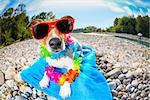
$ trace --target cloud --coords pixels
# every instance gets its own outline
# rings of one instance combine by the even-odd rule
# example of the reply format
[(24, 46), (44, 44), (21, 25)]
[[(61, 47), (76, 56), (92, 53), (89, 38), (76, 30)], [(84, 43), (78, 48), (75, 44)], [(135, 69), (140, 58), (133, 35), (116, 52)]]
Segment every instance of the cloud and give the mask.
[(127, 7), (123, 7), (125, 11), (125, 13), (126, 11), (128, 15), (133, 15), (133, 12), (129, 7), (125, 6)]
[(0, 9), (3, 9), (9, 1), (10, 0), (1, 0), (0, 3)]
[(68, 8), (70, 7), (75, 8), (90, 7), (97, 7), (104, 8), (108, 8), (116, 12), (125, 12), (121, 9), (123, 8), (121, 8), (114, 2), (106, 0), (105, 1), (103, 0), (41, 0), (43, 1), (39, 0), (38, 1), (34, 1), (30, 3), (29, 2), (28, 8), (29, 6), (29, 10), (27, 11), (31, 11), (37, 9), (41, 9), (49, 7), (60, 7), (58, 8), (62, 7), (64, 8), (68, 7)]
[(139, 5), (150, 7), (150, 1), (148, 0), (147, 1), (145, 0), (145, 2), (141, 0), (135, 0), (134, 3), (137, 3)]
[(147, 11), (147, 15), (150, 16), (150, 8), (148, 8)]

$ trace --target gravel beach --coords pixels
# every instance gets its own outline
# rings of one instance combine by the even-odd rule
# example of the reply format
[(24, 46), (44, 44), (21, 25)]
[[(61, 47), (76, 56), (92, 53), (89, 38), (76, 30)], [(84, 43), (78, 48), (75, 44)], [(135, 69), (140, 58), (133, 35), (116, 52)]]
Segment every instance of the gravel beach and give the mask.
[[(113, 95), (113, 99), (116, 100), (150, 100), (150, 48), (146, 47), (135, 42), (115, 37), (112, 35), (105, 34), (95, 35), (87, 34), (89, 35), (79, 34), (72, 34), (74, 37), (78, 39), (81, 44), (87, 45), (92, 47), (95, 49), (97, 56), (97, 63), (99, 71), (103, 73), (107, 80), (111, 89)], [(16, 43), (6, 47), (0, 49), (0, 100), (50, 100), (53, 98), (49, 96), (48, 96), (29, 85), (29, 84), (25, 83), (18, 79), (18, 75), (17, 74), (34, 63), (40, 56), (39, 50), (38, 48), (39, 44), (38, 42), (31, 39), (32, 40), (27, 40), (22, 42)]]

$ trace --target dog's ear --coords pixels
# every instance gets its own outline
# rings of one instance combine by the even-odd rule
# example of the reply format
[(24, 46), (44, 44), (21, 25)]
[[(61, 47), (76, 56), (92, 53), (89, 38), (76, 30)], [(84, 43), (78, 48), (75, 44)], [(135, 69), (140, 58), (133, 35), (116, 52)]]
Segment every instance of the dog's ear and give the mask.
[(33, 19), (30, 25), (31, 26), (37, 24), (41, 22), (43, 22), (43, 20), (41, 19), (35, 19), (34, 21)]

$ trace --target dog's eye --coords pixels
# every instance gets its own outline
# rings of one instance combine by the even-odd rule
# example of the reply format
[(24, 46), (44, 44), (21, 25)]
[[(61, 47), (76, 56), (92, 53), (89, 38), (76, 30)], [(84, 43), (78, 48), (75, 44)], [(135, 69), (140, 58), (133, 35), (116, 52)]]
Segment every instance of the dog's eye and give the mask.
[(71, 21), (69, 20), (61, 20), (63, 21), (59, 21), (56, 25), (59, 31), (63, 33), (68, 33), (72, 31), (73, 26)]
[(38, 24), (38, 25), (34, 27), (34, 31), (35, 37), (39, 38), (43, 38), (44, 37), (48, 34), (48, 30), (49, 26), (46, 24)]

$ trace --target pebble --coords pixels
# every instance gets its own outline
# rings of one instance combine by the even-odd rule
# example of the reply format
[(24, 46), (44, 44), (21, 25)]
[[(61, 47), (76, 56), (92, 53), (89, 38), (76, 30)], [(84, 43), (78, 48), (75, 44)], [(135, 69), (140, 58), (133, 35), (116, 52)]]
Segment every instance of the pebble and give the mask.
[(129, 78), (127, 79), (132, 78), (133, 78), (134, 74), (134, 72), (130, 71), (128, 71), (127, 75), (126, 73), (126, 78)]
[(25, 91), (30, 93), (31, 95), (32, 93), (32, 89), (31, 88), (26, 86), (25, 89)]
[(6, 83), (7, 86), (11, 88), (12, 88), (17, 85), (16, 84), (14, 81), (15, 80), (7, 80)]
[(124, 80), (123, 79), (123, 84), (128, 85), (126, 84), (130, 84), (132, 80), (129, 78)]
[(13, 67), (8, 67), (8, 68), (5, 73), (5, 79), (14, 79), (15, 75), (16, 75), (15, 70), (15, 68)]
[(4, 82), (4, 75), (0, 70), (0, 87)]
[(118, 77), (118, 79), (122, 80), (121, 81), (125, 79), (127, 77), (123, 74), (120, 74)]
[(12, 96), (11, 94), (7, 94), (6, 99), (6, 100), (10, 100)]
[(110, 87), (111, 90), (113, 90), (117, 88), (117, 83), (115, 82), (112, 82), (108, 83)]
[(15, 100), (27, 100), (29, 99), (22, 97), (24, 96), (15, 96)]
[(27, 99), (28, 97), (29, 96), (24, 93), (22, 93), (21, 96)]
[(19, 93), (17, 91), (13, 91), (12, 96), (14, 97)]
[[(148, 55), (150, 55), (149, 50), (148, 48), (133, 42), (113, 37), (113, 36), (109, 37), (103, 36), (85, 36), (80, 35), (76, 38), (80, 38), (81, 42), (84, 44), (88, 44), (93, 47), (96, 51), (98, 55), (97, 58), (96, 56), (97, 60), (98, 69), (106, 76), (107, 80), (111, 86), (112, 88), (113, 99), (116, 100), (141, 100), (141, 98), (144, 100), (148, 100), (150, 97), (150, 93), (149, 95), (150, 90), (149, 86), (150, 82), (150, 73), (149, 64), (150, 58), (149, 60)], [(9, 96), (8, 94), (12, 95), (11, 100), (48, 100), (52, 99), (52, 98), (46, 95), (45, 95), (28, 84), (23, 82), (20, 78), (19, 75), (15, 75), (22, 71), (22, 69), (26, 68), (31, 65), (34, 61), (40, 57), (40, 53), (35, 52), (33, 52), (37, 50), (35, 48), (38, 44), (36, 43), (32, 40), (29, 40), (11, 45), (4, 48), (0, 49), (0, 62), (0, 66), (5, 66), (1, 68), (0, 69), (0, 95), (0, 99), (3, 98), (2, 100), (6, 100)], [(1, 72), (2, 70), (3, 75), (1, 78)], [(4, 83), (1, 79), (2, 78), (5, 82)], [(6, 82), (8, 84), (10, 85), (6, 85)], [(22, 83), (20, 84), (18, 86), (18, 83)], [(88, 37), (88, 41), (87, 43), (87, 39)], [(145, 55), (147, 56), (142, 56)], [(11, 80), (10, 82), (8, 81)], [(14, 83), (16, 84), (11, 84)]]
[(14, 90), (19, 90), (18, 86), (14, 86)]
[(125, 74), (129, 71), (128, 70), (127, 68), (122, 68), (122, 73)]
[(126, 100), (128, 97), (129, 96), (123, 95), (121, 98), (121, 100)]
[(116, 90), (112, 90), (112, 95), (116, 97), (117, 97), (118, 93)]
[(119, 85), (116, 89), (117, 91), (121, 91), (123, 87), (122, 83), (121, 85)]
[(138, 80), (136, 79), (134, 80), (133, 80), (131, 84), (134, 86), (137, 86), (138, 84)]
[(108, 76), (114, 76), (114, 77), (118, 76), (119, 73), (120, 75), (120, 68), (116, 68), (111, 71), (105, 74)]
[(143, 88), (143, 84), (140, 83), (138, 86), (138, 89), (142, 90)]

